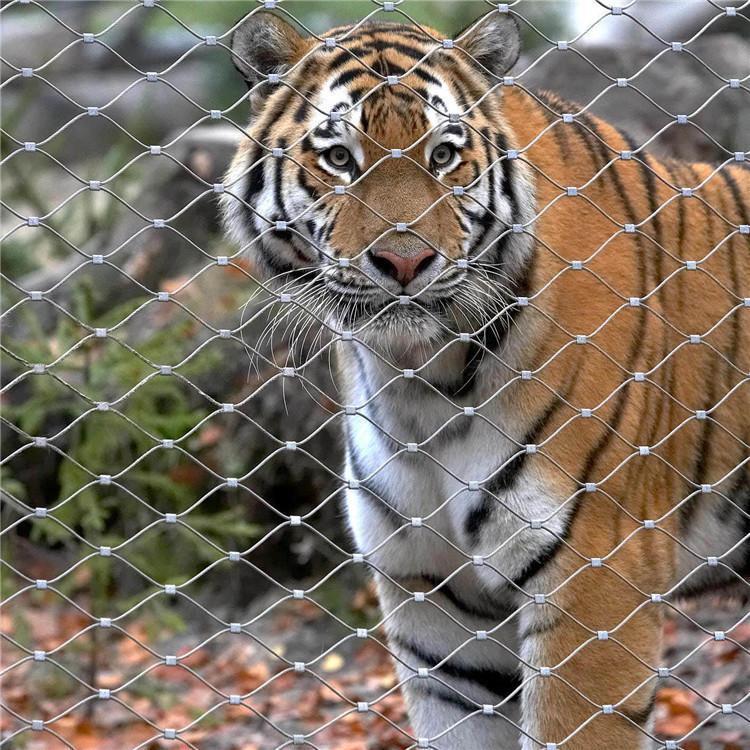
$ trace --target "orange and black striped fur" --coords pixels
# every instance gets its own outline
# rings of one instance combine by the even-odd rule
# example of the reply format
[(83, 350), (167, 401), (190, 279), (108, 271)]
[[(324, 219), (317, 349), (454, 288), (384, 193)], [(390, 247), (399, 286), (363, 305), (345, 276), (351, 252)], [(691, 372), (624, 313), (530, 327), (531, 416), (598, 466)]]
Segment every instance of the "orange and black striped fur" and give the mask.
[(347, 445), (347, 510), (358, 549), (375, 574), (388, 636), (420, 747), (474, 750), (563, 747), (569, 750), (655, 747), (649, 718), (655, 689), (665, 677), (660, 645), (664, 612), (684, 595), (728, 586), (746, 590), (750, 509), (750, 173), (737, 154), (720, 166), (655, 159), (613, 127), (575, 106), (504, 80), (518, 53), (518, 31), (512, 17), (493, 11), (446, 46), (437, 31), (374, 23), (331, 30), (332, 48), (267, 13), (251, 14), (234, 34), (234, 59), (251, 87), (252, 120), (229, 172), (224, 207), (228, 228), (251, 252), (256, 265), (334, 331)]

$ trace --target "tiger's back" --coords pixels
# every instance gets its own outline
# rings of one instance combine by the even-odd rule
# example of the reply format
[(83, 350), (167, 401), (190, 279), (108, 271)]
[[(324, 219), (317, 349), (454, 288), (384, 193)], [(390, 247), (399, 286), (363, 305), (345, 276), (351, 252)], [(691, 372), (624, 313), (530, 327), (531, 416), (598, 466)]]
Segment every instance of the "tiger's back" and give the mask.
[[(686, 558), (705, 557), (726, 532), (735, 541), (747, 533), (746, 513), (749, 493), (750, 393), (746, 383), (750, 365), (750, 310), (746, 296), (750, 269), (747, 235), (750, 171), (732, 155), (722, 167), (659, 160), (638, 147), (616, 128), (584, 112), (567, 128), (561, 116), (574, 108), (556, 98), (542, 94), (535, 120), (529, 110), (529, 95), (506, 96), (506, 113), (518, 110), (517, 142), (537, 174), (537, 205), (543, 210), (535, 234), (539, 242), (529, 281), (530, 306), (545, 319), (545, 336), (533, 362), (526, 364), (556, 391), (553, 400), (538, 389), (536, 410), (560, 398), (544, 438), (568, 423), (548, 444), (548, 455), (581, 483), (601, 483), (623, 506), (621, 524), (596, 524), (595, 510), (580, 512), (581, 523), (612, 532), (610, 540), (601, 542), (612, 549), (644, 519), (654, 519), (689, 548)], [(553, 125), (530, 149), (524, 146)], [(581, 409), (592, 414), (581, 419)]]
[[(607, 701), (631, 694), (636, 714), (647, 715), (652, 691), (650, 665), (659, 664), (660, 601), (727, 586), (746, 596), (750, 499), (750, 389), (747, 382), (750, 369), (750, 257), (747, 234), (750, 172), (732, 158), (722, 167), (657, 160), (610, 125), (584, 113), (565, 129), (562, 115), (573, 107), (543, 94), (538, 108), (525, 96), (505, 96), (508, 118), (517, 110), (516, 144), (535, 168), (539, 220), (533, 231), (538, 240), (528, 288), (529, 312), (544, 332), (533, 355), (519, 344), (516, 368), (533, 372), (533, 380), (508, 393), (508, 404), (520, 399), (545, 424), (535, 438), (544, 472), (575, 510), (565, 531), (555, 541), (545, 563), (543, 591), (555, 590), (554, 604), (576, 622), (558, 628), (556, 644), (542, 637), (563, 615), (535, 624), (525, 652), (544, 664), (568, 660), (562, 671), (575, 691)], [(580, 647), (601, 630), (614, 633), (593, 649)], [(604, 692), (596, 676), (614, 665), (619, 667)], [(559, 718), (556, 736), (565, 736), (575, 721)], [(582, 732), (581, 747), (598, 746), (595, 733)], [(577, 722), (585, 722), (587, 711), (579, 707)], [(625, 731), (618, 741), (633, 743)]]

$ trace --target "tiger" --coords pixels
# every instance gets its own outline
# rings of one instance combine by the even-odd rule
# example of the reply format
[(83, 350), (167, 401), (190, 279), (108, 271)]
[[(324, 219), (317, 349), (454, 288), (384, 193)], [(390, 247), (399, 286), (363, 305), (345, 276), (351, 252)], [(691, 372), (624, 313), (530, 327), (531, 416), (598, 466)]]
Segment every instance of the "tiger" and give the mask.
[[(716, 591), (746, 593), (750, 520), (750, 177), (741, 151), (717, 166), (654, 157), (616, 127), (551, 93), (530, 91), (510, 74), (522, 48), (518, 20), (500, 5), (449, 40), (432, 28), (372, 20), (310, 36), (280, 12), (254, 11), (236, 25), (231, 42), (232, 60), (248, 85), (251, 117), (225, 178), (222, 211), (227, 234), (248, 254), (260, 281), (280, 302), (304, 308), (331, 336), (346, 456), (341, 489), (354, 548), (351, 561), (366, 565), (374, 579), (387, 641), (407, 707), (415, 747), (463, 750), (547, 749), (592, 750), (668, 747), (654, 735), (654, 693), (674, 672), (662, 655), (664, 617), (682, 598)], [(734, 707), (714, 704), (717, 714)]]

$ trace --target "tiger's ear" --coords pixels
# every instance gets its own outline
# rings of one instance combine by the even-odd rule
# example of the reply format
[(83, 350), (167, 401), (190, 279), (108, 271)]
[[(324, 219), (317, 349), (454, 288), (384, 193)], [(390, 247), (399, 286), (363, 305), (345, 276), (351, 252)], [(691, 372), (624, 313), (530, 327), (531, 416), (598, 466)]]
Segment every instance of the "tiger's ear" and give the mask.
[(495, 77), (501, 77), (515, 64), (520, 54), (521, 38), (519, 24), (515, 17), (509, 13), (493, 11), (463, 30), (456, 38), (455, 43)]
[(306, 40), (294, 27), (278, 16), (267, 12), (257, 12), (248, 17), (234, 30), (231, 41), (232, 61), (250, 88), (262, 80), (270, 73), (282, 73), (301, 57), (307, 49)]

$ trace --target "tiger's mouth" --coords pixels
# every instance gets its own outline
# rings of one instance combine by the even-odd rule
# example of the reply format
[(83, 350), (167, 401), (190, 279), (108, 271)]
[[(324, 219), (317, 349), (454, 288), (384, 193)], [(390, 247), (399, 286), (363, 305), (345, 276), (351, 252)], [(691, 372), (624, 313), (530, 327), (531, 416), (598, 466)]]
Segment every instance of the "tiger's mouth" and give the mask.
[(469, 274), (461, 272), (444, 288), (430, 289), (413, 297), (404, 296), (398, 297), (366, 289), (364, 294), (350, 291), (344, 292), (334, 287), (323, 292), (333, 300), (328, 322), (330, 332), (338, 339), (359, 341), (392, 367), (420, 369), (431, 378), (450, 381), (465, 365), (465, 358), (479, 342), (479, 351), (491, 341), (500, 342), (510, 325), (510, 300), (500, 287), (479, 289)]
[(345, 331), (351, 331), (352, 337), (383, 356), (394, 366), (405, 367), (419, 367), (430, 359), (431, 355), (455, 335), (449, 333), (455, 325), (451, 325), (452, 317), (448, 311), (452, 303), (450, 299), (435, 299), (420, 304), (412, 302), (405, 304), (390, 300), (362, 307), (357, 311), (348, 306), (334, 324), (334, 329), (341, 332), (342, 339), (347, 339)]
[(428, 286), (414, 295), (396, 295), (372, 286), (360, 287), (351, 281), (326, 280), (323, 294), (329, 298), (329, 326), (334, 335), (349, 335), (386, 354), (390, 361), (405, 367), (423, 363), (461, 334), (472, 333), (500, 321), (503, 295), (499, 289), (491, 289), (486, 282), (482, 288), (466, 271), (454, 271), (432, 286)]
[(335, 300), (335, 314), (341, 324), (352, 326), (366, 322), (375, 324), (379, 321), (392, 325), (399, 321), (405, 326), (411, 325), (420, 326), (424, 320), (432, 318), (442, 321), (447, 315), (459, 296), (464, 274), (457, 272), (433, 285), (429, 285), (413, 294), (397, 294), (376, 285), (358, 283), (352, 279), (326, 278), (324, 284), (326, 294)]

